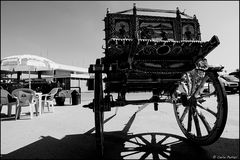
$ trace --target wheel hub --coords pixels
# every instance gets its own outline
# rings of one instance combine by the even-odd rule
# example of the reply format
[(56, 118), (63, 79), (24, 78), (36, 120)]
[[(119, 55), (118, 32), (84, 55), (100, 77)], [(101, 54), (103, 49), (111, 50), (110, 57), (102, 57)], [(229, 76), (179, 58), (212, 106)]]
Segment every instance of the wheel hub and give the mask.
[(181, 97), (181, 101), (183, 106), (187, 107), (188, 106), (196, 106), (197, 102), (197, 99), (193, 96), (189, 97), (185, 94), (182, 94)]
[(197, 99), (193, 96), (191, 96), (188, 100), (189, 106), (196, 106), (197, 102)]

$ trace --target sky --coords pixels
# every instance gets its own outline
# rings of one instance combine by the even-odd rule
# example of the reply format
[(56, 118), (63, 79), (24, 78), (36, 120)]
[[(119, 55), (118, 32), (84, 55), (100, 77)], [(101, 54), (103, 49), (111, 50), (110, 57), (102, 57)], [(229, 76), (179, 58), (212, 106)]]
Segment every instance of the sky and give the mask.
[(164, 9), (175, 10), (177, 6), (181, 11), (185, 10), (185, 13), (192, 16), (196, 13), (200, 26), (202, 41), (209, 41), (213, 35), (218, 35), (221, 44), (206, 57), (210, 65), (224, 65), (227, 72), (233, 71), (239, 68), (239, 1), (1, 1), (1, 58), (22, 54), (31, 54), (41, 56), (49, 59), (55, 62), (67, 65), (73, 65), (79, 67), (89, 67), (89, 65), (94, 63), (96, 59), (104, 56), (102, 47), (104, 46), (104, 24), (103, 20), (106, 14), (106, 9), (109, 8), (111, 12), (116, 12), (128, 9), (132, 9), (133, 3), (136, 3), (136, 7), (143, 8)]

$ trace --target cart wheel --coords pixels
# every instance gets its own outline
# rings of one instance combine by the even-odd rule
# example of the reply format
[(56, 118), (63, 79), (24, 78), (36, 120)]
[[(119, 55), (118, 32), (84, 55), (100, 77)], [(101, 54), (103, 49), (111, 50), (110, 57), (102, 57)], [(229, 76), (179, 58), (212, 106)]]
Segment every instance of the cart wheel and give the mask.
[(103, 121), (104, 117), (103, 110), (101, 108), (101, 104), (100, 104), (103, 98), (102, 78), (102, 73), (95, 73), (95, 80), (94, 97), (94, 107), (95, 125), (96, 145), (97, 153), (99, 158), (102, 158), (103, 156), (103, 145), (104, 141), (103, 130)]
[(218, 74), (214, 72), (205, 72), (197, 70), (193, 70), (193, 71), (186, 73), (183, 81), (179, 86), (175, 94), (173, 94), (173, 102), (174, 110), (178, 125), (184, 134), (189, 140), (198, 145), (209, 145), (215, 142), (221, 135), (224, 129), (226, 123), (227, 117), (228, 107), (226, 94), (222, 83), (218, 78)]

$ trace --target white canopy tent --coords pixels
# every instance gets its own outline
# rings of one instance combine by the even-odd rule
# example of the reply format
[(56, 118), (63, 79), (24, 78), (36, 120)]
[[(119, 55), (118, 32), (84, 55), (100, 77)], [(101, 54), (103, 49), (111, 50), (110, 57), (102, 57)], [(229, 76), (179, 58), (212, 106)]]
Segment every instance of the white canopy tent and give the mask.
[(33, 55), (15, 55), (17, 56), (12, 56), (4, 58), (1, 61), (1, 70), (7, 72), (5, 71), (12, 72), (19, 72), (28, 73), (29, 77), (29, 88), (31, 88), (31, 73), (35, 72), (36, 73), (39, 71), (53, 71), (55, 67), (56, 69), (56, 64), (52, 61), (45, 58)]
[(31, 88), (31, 74), (36, 74), (40, 73), (44, 75), (47, 75), (53, 78), (69, 77), (70, 78), (75, 77), (81, 79), (89, 79), (90, 77), (87, 68), (84, 68), (56, 63), (46, 58), (34, 55), (14, 55), (16, 56), (11, 56), (1, 59), (1, 73), (7, 73), (11, 74), (19, 72), (23, 73), (27, 73), (28, 75), (29, 88)]

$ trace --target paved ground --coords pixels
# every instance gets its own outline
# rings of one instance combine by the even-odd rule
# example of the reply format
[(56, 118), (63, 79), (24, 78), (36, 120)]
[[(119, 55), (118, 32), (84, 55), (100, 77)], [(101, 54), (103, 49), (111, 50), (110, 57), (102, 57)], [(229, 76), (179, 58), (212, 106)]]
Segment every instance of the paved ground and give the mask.
[[(215, 143), (209, 146), (201, 147), (195, 146), (189, 143), (180, 130), (175, 119), (172, 105), (165, 103), (159, 105), (159, 110), (155, 113), (151, 104), (139, 111), (141, 106), (133, 105), (122, 107), (117, 110), (113, 109), (105, 114), (105, 123), (104, 127), (105, 135), (105, 157), (111, 159), (139, 159), (140, 157), (148, 159), (156, 158), (156, 149), (158, 149), (158, 155), (159, 159), (183, 159), (239, 159), (239, 94), (233, 95), (228, 95), (228, 102), (229, 108), (227, 124), (221, 138)], [(1, 156), (5, 159), (11, 158), (12, 159), (60, 159), (73, 158), (94, 159), (96, 154), (95, 149), (94, 124), (94, 118), (92, 110), (83, 108), (82, 105), (88, 103), (93, 94), (82, 95), (82, 104), (71, 106), (66, 101), (65, 106), (55, 106), (55, 113), (45, 113), (39, 117), (35, 117), (29, 121), (28, 116), (24, 116), (19, 120), (1, 120)], [(152, 147), (138, 145), (142, 142)], [(3, 106), (2, 114), (6, 111)], [(137, 98), (143, 95), (136, 95)], [(159, 152), (160, 148), (163, 152)]]

